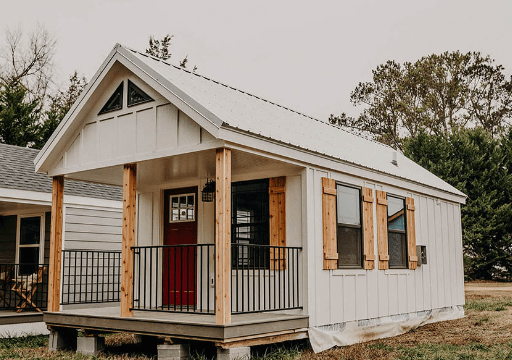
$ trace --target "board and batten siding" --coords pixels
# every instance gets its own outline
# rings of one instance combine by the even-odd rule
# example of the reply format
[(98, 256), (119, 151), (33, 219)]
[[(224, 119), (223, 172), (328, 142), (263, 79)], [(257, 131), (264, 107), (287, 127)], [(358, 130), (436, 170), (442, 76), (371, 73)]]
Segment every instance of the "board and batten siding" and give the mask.
[[(99, 165), (108, 166), (120, 165), (139, 161), (143, 159), (150, 159), (168, 156), (178, 149), (214, 142), (215, 138), (184, 113), (132, 74), (126, 71), (112, 82), (113, 89), (106, 89), (103, 96), (85, 117), (70, 143), (64, 152), (64, 156), (57, 162), (55, 170), (62, 172), (69, 170), (75, 171)], [(123, 81), (125, 85), (125, 89), (123, 109), (99, 115), (97, 114), (114, 90)], [(126, 106), (126, 83), (129, 79), (155, 100), (130, 107)]]
[[(314, 241), (309, 240), (310, 252), (308, 259), (309, 276), (308, 309), (311, 326), (318, 326), (385, 317), (397, 318), (408, 313), (425, 311), (464, 304), (464, 287), (462, 237), (460, 210), (459, 204), (412, 193), (338, 174), (330, 174), (310, 168), (307, 172), (307, 200), (309, 224), (314, 227), (307, 232), (314, 236)], [(420, 265), (416, 270), (402, 269), (379, 270), (347, 269), (323, 270), (322, 261), (323, 256), (322, 231), (322, 182), (321, 178), (329, 175), (337, 180), (355, 185), (368, 187), (374, 190), (384, 190), (391, 194), (413, 197), (415, 204), (416, 244), (427, 246), (428, 264)], [(374, 219), (376, 219), (376, 210), (374, 206)], [(374, 244), (377, 254), (377, 240)], [(377, 236), (375, 228), (375, 240)]]
[(110, 209), (106, 208), (100, 209), (94, 209), (71, 206), (66, 206), (65, 211), (65, 249), (70, 250), (121, 250), (122, 232), (122, 209)]

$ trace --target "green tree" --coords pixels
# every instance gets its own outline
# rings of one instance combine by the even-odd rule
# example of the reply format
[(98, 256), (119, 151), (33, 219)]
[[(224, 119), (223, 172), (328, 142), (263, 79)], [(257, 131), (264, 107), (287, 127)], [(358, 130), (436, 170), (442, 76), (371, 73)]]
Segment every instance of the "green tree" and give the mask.
[(0, 87), (0, 142), (24, 147), (31, 146), (38, 140), (39, 124), (39, 114), (40, 110), (38, 100), (35, 99), (31, 100), (27, 98), (27, 91), (23, 85), (16, 81), (12, 81), (4, 84)]
[(404, 141), (404, 154), (422, 166), (443, 179), (469, 196), (466, 205), (462, 206), (461, 212), (463, 228), (463, 241), (465, 257), (465, 272), (467, 277), (475, 279), (500, 279), (512, 276), (512, 166), (512, 130), (501, 138), (493, 138), (489, 132), (482, 128), (455, 131), (446, 136), (429, 135), (422, 131)]
[[(146, 49), (146, 53), (161, 59), (166, 60), (170, 59), (172, 55), (169, 49), (170, 48), (172, 39), (175, 36), (168, 34), (159, 40), (154, 38), (153, 34), (149, 38), (148, 48)], [(187, 64), (189, 60), (187, 55), (179, 62), (179, 66), (183, 68), (187, 68)], [(193, 72), (197, 71), (197, 66), (194, 65)]]
[(350, 117), (343, 113), (339, 116), (330, 115), (330, 123), (351, 128), (357, 131), (371, 133), (379, 141), (401, 149), (404, 139), (417, 136), (421, 130), (429, 134), (446, 136), (459, 129), (477, 126), (481, 127), (494, 136), (501, 134), (508, 127), (512, 112), (512, 79), (505, 76), (503, 66), (495, 64), (495, 60), (478, 52), (469, 52), (465, 54), (456, 51), (426, 56), (413, 63), (407, 62), (402, 64), (389, 60), (372, 71), (373, 77), (372, 81), (360, 83), (351, 94), (350, 100), (356, 106), (364, 106), (362, 113), (356, 118)]
[(45, 111), (44, 118), (38, 130), (38, 138), (33, 147), (40, 149), (42, 148), (70, 109), (85, 88), (87, 84), (85, 77), (81, 76), (80, 77), (76, 70), (69, 78), (69, 84), (67, 90), (64, 91), (60, 90), (53, 95), (49, 95), (49, 105), (48, 110)]

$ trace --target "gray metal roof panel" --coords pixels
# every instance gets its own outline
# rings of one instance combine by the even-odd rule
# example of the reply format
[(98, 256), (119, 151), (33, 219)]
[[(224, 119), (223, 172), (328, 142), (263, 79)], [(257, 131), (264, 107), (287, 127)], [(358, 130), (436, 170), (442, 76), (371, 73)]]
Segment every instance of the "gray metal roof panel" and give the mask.
[(223, 121), (224, 125), (288, 144), (384, 173), (419, 183), (461, 196), (465, 196), (463, 193), (401, 154), (398, 154), (398, 167), (391, 163), (395, 150), (378, 142), (366, 139), (329, 124), (208, 78), (175, 66), (138, 52), (131, 50), (132, 54), (140, 61), (147, 65)]
[[(52, 179), (44, 174), (39, 174), (35, 172), (34, 160), (39, 152), (39, 150), (4, 144), (0, 144), (0, 188), (13, 189), (48, 193), (52, 193)], [(66, 180), (64, 189), (65, 195), (70, 195), (118, 201), (122, 201), (122, 188), (114, 186), (103, 185), (71, 180)]]

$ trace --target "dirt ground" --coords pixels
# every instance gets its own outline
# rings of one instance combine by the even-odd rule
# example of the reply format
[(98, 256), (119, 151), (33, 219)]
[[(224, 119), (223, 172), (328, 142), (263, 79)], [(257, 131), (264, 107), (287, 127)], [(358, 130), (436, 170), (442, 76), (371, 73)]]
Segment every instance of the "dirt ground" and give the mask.
[(512, 283), (474, 282), (466, 284), (466, 318), (426, 325), (408, 333), (395, 337), (346, 347), (330, 349), (319, 354), (315, 354), (309, 350), (303, 352), (301, 358), (305, 360), (336, 359), (458, 359), (512, 359)]

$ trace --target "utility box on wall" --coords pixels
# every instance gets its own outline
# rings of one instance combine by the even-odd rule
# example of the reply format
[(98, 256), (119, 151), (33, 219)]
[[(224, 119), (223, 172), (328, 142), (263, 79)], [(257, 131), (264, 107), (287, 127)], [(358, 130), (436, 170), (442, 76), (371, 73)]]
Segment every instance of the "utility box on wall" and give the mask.
[(426, 246), (422, 245), (417, 245), (416, 247), (416, 251), (418, 259), (417, 265), (419, 266), (425, 264), (427, 264), (427, 253)]

